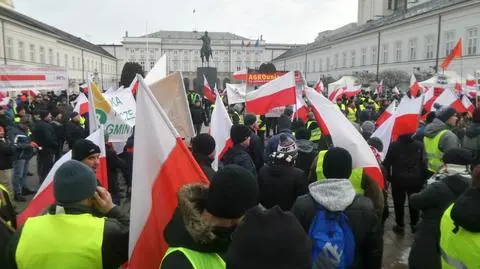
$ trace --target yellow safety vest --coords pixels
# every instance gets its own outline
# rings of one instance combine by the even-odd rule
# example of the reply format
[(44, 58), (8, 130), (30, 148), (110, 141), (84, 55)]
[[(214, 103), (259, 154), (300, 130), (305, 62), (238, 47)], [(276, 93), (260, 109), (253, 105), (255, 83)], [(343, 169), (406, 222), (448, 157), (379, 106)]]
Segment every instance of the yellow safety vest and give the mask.
[(15, 118), (14, 116), (14, 123), (20, 123), (21, 121), (21, 117), (16, 116)]
[(356, 114), (357, 110), (354, 108), (352, 108), (348, 107), (347, 119), (351, 122), (356, 122)]
[(54, 268), (85, 268), (100, 269), (103, 267), (102, 256), (102, 248), (105, 219), (94, 217), (90, 214), (81, 214), (77, 215), (67, 214), (60, 214), (56, 215), (47, 215), (30, 218), (26, 221), (20, 236), (16, 251), (16, 262), (19, 269)]
[[(0, 192), (3, 191), (5, 192), (8, 197), (5, 198), (10, 198), (9, 196), (10, 194), (8, 190), (1, 184), (0, 185)], [(6, 201), (3, 201), (1, 198), (0, 201), (0, 208), (4, 206), (8, 205)], [(11, 221), (9, 221), (5, 220), (9, 226), (13, 228), (12, 225)]]
[(85, 125), (86, 119), (82, 116), (80, 116), (79, 123), (82, 128), (85, 129)]
[(380, 107), (375, 101), (373, 104), (376, 111), (379, 111)]
[(480, 268), (480, 233), (473, 233), (466, 230), (459, 226), (457, 233), (453, 232), (455, 225), (451, 217), (452, 204), (444, 213), (440, 225), (441, 236), (440, 239), (440, 246), (442, 269), (469, 269)]
[(170, 254), (174, 252), (179, 251), (184, 254), (186, 258), (190, 261), (191, 264), (194, 269), (225, 269), (226, 265), (222, 258), (218, 254), (214, 253), (205, 253), (199, 252), (185, 248), (179, 247), (175, 248), (169, 248), (166, 253), (162, 261)]
[[(238, 116), (239, 120), (239, 124), (244, 124), (243, 117), (244, 116), (241, 116), (238, 112), (234, 110), (234, 114)], [(233, 118), (230, 119), (233, 121)]]
[(428, 170), (434, 173), (439, 172), (443, 164), (442, 158), (444, 153), (439, 149), (439, 144), (440, 140), (442, 137), (448, 130), (444, 130), (439, 132), (436, 136), (432, 138), (424, 136), (424, 145), (428, 160)]
[(360, 111), (362, 111), (366, 109), (366, 107), (362, 104), (360, 105), (359, 106)]
[[(311, 129), (311, 134), (310, 141), (315, 142), (320, 140), (322, 135), (321, 131), (319, 127), (316, 128), (312, 130)], [(312, 124), (317, 122), (315, 121), (308, 121), (306, 125), (306, 127), (308, 130), (311, 125)]]
[[(352, 169), (352, 173), (349, 179), (350, 179), (351, 182), (354, 188), (356, 193), (359, 194), (363, 195), (364, 191), (362, 187), (363, 169), (361, 168), (354, 168), (356, 169)], [(318, 156), (316, 170), (317, 180), (320, 181), (325, 179), (326, 178), (324, 174), (323, 173), (323, 161), (327, 150), (323, 150), (325, 151), (320, 151)]]
[(337, 105), (341, 110), (345, 111), (346, 109), (345, 103), (344, 105), (343, 103), (339, 105), (337, 103)]
[[(266, 127), (265, 123), (264, 125), (263, 122), (260, 115), (255, 116), (257, 117), (257, 122), (259, 127), (259, 131), (266, 131)], [(263, 126), (261, 126), (262, 124), (263, 124)]]

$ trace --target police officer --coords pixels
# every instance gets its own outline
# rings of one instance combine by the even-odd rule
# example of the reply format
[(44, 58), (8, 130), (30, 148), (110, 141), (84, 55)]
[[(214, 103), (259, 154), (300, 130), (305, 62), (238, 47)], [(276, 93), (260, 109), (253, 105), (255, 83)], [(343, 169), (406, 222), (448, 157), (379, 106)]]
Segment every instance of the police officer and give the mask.
[[(128, 260), (128, 239), (129, 217), (123, 214), (119, 208), (113, 204), (111, 196), (104, 188), (98, 187), (95, 175), (89, 167), (75, 160), (70, 160), (60, 166), (54, 175), (53, 192), (57, 202), (55, 213), (27, 219), (22, 229), (17, 232), (12, 239), (7, 250), (7, 254), (5, 266), (6, 269), (15, 268), (27, 269), (34, 268), (118, 268)], [(92, 215), (94, 209), (102, 213), (104, 217), (96, 217)]]

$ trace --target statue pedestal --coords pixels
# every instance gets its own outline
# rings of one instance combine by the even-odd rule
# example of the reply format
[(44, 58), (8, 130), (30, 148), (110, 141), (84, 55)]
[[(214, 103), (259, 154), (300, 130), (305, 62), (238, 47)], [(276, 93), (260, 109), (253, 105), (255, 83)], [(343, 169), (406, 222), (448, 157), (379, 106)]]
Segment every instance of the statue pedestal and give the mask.
[[(206, 77), (209, 84), (212, 89), (217, 81), (217, 68), (213, 67), (198, 67), (197, 70), (197, 74), (196, 79), (197, 85), (194, 86), (196, 91), (203, 96), (203, 88), (204, 80), (203, 76), (205, 76)], [(218, 89), (219, 85), (217, 85)]]

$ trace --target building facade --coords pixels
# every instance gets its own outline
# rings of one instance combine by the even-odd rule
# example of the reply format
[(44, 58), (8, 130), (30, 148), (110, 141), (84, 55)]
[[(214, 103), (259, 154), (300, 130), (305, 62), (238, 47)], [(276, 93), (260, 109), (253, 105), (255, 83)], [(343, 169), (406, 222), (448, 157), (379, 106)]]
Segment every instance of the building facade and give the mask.
[(116, 71), (116, 58), (112, 55), (100, 47), (48, 25), (15, 11), (10, 5), (2, 4), (0, 7), (0, 63), (6, 65), (19, 65), (50, 66), (63, 67), (67, 70), (69, 79), (69, 90), (77, 93), (79, 86), (89, 78), (92, 78), (105, 89), (118, 86), (118, 75)]
[[(138, 62), (144, 69), (147, 74), (156, 62), (163, 54), (167, 54), (167, 68), (168, 72), (181, 71), (189, 88), (203, 84), (203, 82), (196, 82), (196, 72), (198, 67), (202, 67), (200, 55), (200, 50), (202, 42), (199, 38), (205, 33), (192, 31), (161, 31), (142, 36), (130, 37), (127, 32), (122, 42), (123, 46), (123, 52), (115, 54), (119, 61), (120, 72), (124, 62)], [(231, 83), (233, 72), (246, 68), (257, 68), (264, 62), (271, 61), (290, 49), (293, 45), (283, 44), (268, 44), (261, 37), (257, 40), (251, 40), (231, 33), (223, 32), (209, 32), (213, 55), (213, 59), (210, 59), (210, 67), (217, 67), (217, 87), (223, 90), (225, 83)], [(113, 45), (100, 45), (105, 49), (112, 53)]]
[[(480, 20), (480, 2), (464, 0), (439, 0), (423, 1), (419, 0), (411, 3), (413, 5), (405, 10), (397, 10), (391, 15), (376, 19), (363, 24), (352, 25), (343, 31), (329, 31), (320, 33), (315, 41), (305, 46), (291, 50), (276, 58), (273, 62), (278, 68), (288, 70), (298, 70), (304, 73), (308, 82), (313, 82), (323, 76), (338, 77), (342, 75), (354, 75), (366, 72), (376, 74), (386, 70), (398, 70), (410, 73), (423, 72), (434, 74), (439, 70), (439, 64), (451, 51), (460, 37), (463, 42), (463, 58), (459, 60), (454, 60), (448, 69), (456, 72), (466, 78), (467, 74), (480, 76)], [(382, 0), (358, 0), (362, 2), (386, 2)]]

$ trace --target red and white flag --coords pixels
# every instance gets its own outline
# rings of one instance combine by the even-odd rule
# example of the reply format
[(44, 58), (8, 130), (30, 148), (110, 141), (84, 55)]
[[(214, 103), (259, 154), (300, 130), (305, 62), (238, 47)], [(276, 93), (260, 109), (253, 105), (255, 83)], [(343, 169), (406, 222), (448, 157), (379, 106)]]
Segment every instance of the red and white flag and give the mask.
[(394, 116), (388, 118), (383, 124), (378, 127), (372, 135), (371, 137), (375, 137), (379, 138), (382, 142), (383, 147), (383, 151), (380, 154), (382, 162), (385, 158), (389, 148), (390, 144), (392, 141), (392, 134), (395, 122), (395, 115), (392, 115)]
[[(53, 182), (55, 173), (61, 165), (71, 159), (72, 154), (71, 149), (57, 161), (53, 166), (33, 198), (25, 209), (17, 218), (18, 226), (22, 226), (28, 218), (38, 216), (44, 213), (51, 205), (55, 204), (55, 200), (53, 190)], [(104, 133), (102, 127), (86, 138), (101, 148), (100, 159), (100, 164), (96, 171), (97, 177), (102, 186), (108, 189), (108, 183), (106, 161), (106, 155), (104, 137)]]
[(473, 113), (475, 109), (474, 105), (472, 103), (469, 98), (465, 95), (462, 98), (462, 104), (466, 111), (466, 112)]
[(457, 59), (462, 57), (462, 51), (463, 53), (462, 44), (462, 39), (460, 38), (457, 42), (455, 46), (452, 50), (449, 55), (446, 56), (440, 65), (440, 66), (442, 69), (446, 69), (454, 59)]
[(419, 92), (421, 92), (421, 87), (416, 79), (415, 75), (413, 74), (412, 74), (410, 82), (410, 95), (412, 98), (416, 98)]
[(334, 90), (329, 94), (328, 99), (334, 103), (336, 102), (339, 97), (341, 97), (342, 93), (346, 90), (346, 86), (342, 87), (339, 87)]
[(400, 92), (398, 88), (397, 87), (394, 87), (393, 91), (392, 89), (392, 93), (396, 95), (400, 95)]
[(293, 118), (297, 118), (297, 117), (306, 123), (308, 121), (308, 117), (309, 109), (302, 96), (300, 95), (297, 96), (297, 97), (295, 109), (295, 114), (294, 112)]
[(293, 71), (291, 71), (263, 85), (256, 90), (247, 93), (246, 106), (248, 112), (259, 115), (264, 115), (273, 108), (286, 106), (296, 104), (296, 91), (295, 76)]
[(137, 94), (138, 88), (139, 83), (138, 80), (136, 76), (133, 81), (131, 83), (129, 87), (129, 88), (133, 95)]
[(462, 102), (458, 97), (450, 88), (446, 87), (440, 95), (435, 101), (431, 109), (433, 111), (435, 111), (439, 109), (435, 108), (436, 104), (440, 105), (442, 108), (451, 107), (455, 109), (458, 113), (462, 113), (465, 112), (465, 109), (462, 103)]
[(32, 90), (25, 90), (21, 91), (21, 93), (31, 97), (35, 97), (41, 93), (39, 91), (35, 89), (30, 89)]
[(477, 96), (477, 90), (478, 88), (477, 83), (474, 77), (470, 75), (468, 75), (467, 78), (463, 93), (469, 96), (470, 98), (475, 99)]
[(324, 85), (322, 80), (320, 78), (316, 83), (314, 88), (317, 92), (322, 93), (324, 92)]
[(133, 172), (135, 176), (132, 185), (132, 195), (130, 216), (129, 253), (129, 268), (159, 268), (162, 259), (168, 247), (163, 236), (164, 229), (170, 220), (177, 205), (177, 192), (183, 185), (193, 183), (203, 183), (208, 184), (208, 180), (163, 110), (142, 78), (138, 76), (139, 88), (137, 95), (137, 117), (142, 120), (136, 122), (135, 141), (135, 151), (133, 163)]
[(247, 69), (243, 69), (238, 71), (237, 71), (233, 73), (233, 79), (240, 81), (246, 81), (247, 79), (248, 71)]
[(410, 134), (414, 134), (417, 130), (419, 125), (419, 121), (423, 104), (423, 96), (416, 98), (409, 98), (408, 96), (404, 96), (400, 102), (396, 110), (395, 115), (395, 123), (393, 128), (392, 141), (394, 141), (401, 135)]
[(218, 163), (224, 154), (233, 144), (230, 139), (230, 131), (232, 124), (231, 120), (221, 98), (219, 98), (217, 91), (217, 96), (214, 109), (213, 109), (211, 117), (210, 130), (210, 135), (214, 138), (216, 146), (215, 147), (215, 158), (212, 164), (212, 168), (216, 171), (218, 170)]
[(381, 80), (381, 81), (376, 87), (375, 92), (377, 95), (381, 95), (383, 92), (383, 80)]
[(76, 100), (76, 104), (73, 111), (78, 113), (81, 115), (88, 113), (89, 109), (88, 99), (85, 95), (84, 93), (80, 93), (77, 98)]
[(87, 94), (89, 89), (88, 84), (89, 83), (85, 83), (79, 86), (83, 93)]
[(204, 98), (208, 100), (212, 103), (215, 103), (215, 94), (211, 87), (210, 86), (204, 74), (203, 78), (204, 78), (203, 90), (204, 94)]
[(376, 122), (377, 129), (380, 126), (394, 114), (396, 110), (396, 106), (395, 101), (392, 101), (392, 102), (387, 108), (379, 117)]
[(423, 104), (423, 108), (427, 111), (430, 112), (434, 103), (436, 99), (436, 98), (434, 94), (435, 92), (434, 88), (430, 88), (425, 92)]
[(344, 148), (351, 154), (354, 168), (363, 168), (365, 173), (372, 177), (383, 189), (384, 187), (383, 176), (375, 156), (367, 143), (360, 133), (355, 128), (342, 112), (336, 108), (336, 104), (334, 104), (313, 89), (306, 89), (306, 95), (312, 106), (313, 113), (315, 114), (316, 118), (323, 135), (330, 135), (334, 146)]

